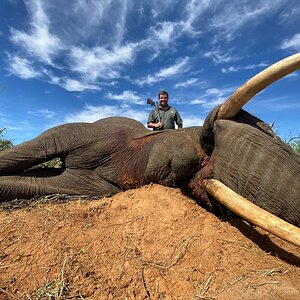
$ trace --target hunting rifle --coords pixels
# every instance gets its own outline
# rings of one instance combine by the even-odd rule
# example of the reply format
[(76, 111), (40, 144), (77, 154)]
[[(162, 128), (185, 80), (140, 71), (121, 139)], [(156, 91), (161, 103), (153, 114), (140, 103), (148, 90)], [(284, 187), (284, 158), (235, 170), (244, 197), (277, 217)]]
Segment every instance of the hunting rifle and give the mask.
[(147, 99), (147, 104), (150, 104), (151, 106), (155, 106), (155, 108), (157, 112), (158, 118), (158, 120), (161, 124), (161, 120), (159, 112), (158, 102), (156, 101), (154, 101), (150, 98)]

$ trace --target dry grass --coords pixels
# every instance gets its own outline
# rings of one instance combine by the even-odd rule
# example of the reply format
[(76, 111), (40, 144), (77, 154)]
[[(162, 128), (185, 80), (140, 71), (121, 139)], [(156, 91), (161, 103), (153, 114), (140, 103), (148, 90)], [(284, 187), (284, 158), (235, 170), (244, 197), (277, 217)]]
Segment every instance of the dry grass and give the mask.
[(46, 297), (49, 299), (54, 300), (61, 300), (68, 293), (69, 287), (68, 281), (67, 281), (65, 277), (65, 273), (66, 259), (64, 259), (61, 271), (59, 277), (52, 280), (48, 281), (41, 287), (36, 290), (33, 294), (33, 296), (37, 299), (42, 299)]
[(205, 296), (205, 295), (209, 289), (212, 283), (213, 279), (213, 275), (211, 274), (209, 274), (209, 275), (205, 280), (200, 283), (196, 282), (194, 283), (196, 292), (195, 293), (195, 297), (199, 298), (200, 299), (210, 299), (214, 297), (211, 297)]
[(85, 202), (99, 199), (99, 197), (93, 196), (83, 195), (79, 195), (57, 194), (53, 194), (51, 195), (44, 196), (40, 196), (30, 199), (17, 199), (10, 201), (4, 202), (0, 202), (0, 210), (7, 211), (11, 211), (25, 208), (28, 210), (35, 208), (41, 204), (56, 204), (65, 203), (67, 202), (79, 200), (83, 203)]
[(160, 262), (147, 261), (140, 259), (140, 263), (141, 262), (143, 266), (148, 266), (165, 270), (167, 270), (171, 268), (177, 264), (185, 255), (187, 251), (189, 246), (194, 240), (199, 239), (199, 237), (193, 236), (186, 239), (182, 242), (181, 242), (179, 246), (173, 255), (174, 258), (171, 260), (174, 260), (170, 263)]

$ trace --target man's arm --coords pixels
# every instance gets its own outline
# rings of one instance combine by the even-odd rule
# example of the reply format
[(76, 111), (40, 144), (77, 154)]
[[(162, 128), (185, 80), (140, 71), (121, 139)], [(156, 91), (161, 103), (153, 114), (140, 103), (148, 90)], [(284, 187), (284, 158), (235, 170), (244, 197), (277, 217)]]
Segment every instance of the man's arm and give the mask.
[(158, 128), (158, 129), (162, 128), (163, 124), (160, 122), (155, 122), (154, 110), (153, 109), (149, 115), (147, 124), (147, 128)]
[(160, 122), (156, 123), (150, 122), (151, 123), (147, 123), (147, 128), (162, 128), (163, 124)]
[(183, 121), (180, 115), (176, 109), (175, 117), (175, 121), (178, 126), (178, 128), (183, 128)]

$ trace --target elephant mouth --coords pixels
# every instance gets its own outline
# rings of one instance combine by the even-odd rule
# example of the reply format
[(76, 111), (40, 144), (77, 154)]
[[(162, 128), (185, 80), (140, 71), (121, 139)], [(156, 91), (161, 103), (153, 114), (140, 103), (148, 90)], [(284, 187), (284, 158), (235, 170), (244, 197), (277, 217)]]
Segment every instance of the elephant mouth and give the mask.
[[(220, 181), (213, 179), (205, 179), (201, 182), (203, 186), (208, 193), (216, 200), (244, 219), (295, 245), (300, 247), (300, 230), (298, 227), (294, 226), (261, 208), (239, 195)], [(300, 69), (300, 52), (276, 63), (259, 73), (249, 80), (232, 94), (219, 108), (216, 119), (219, 120), (231, 120), (238, 114), (244, 105), (258, 93), (276, 81), (293, 72)]]

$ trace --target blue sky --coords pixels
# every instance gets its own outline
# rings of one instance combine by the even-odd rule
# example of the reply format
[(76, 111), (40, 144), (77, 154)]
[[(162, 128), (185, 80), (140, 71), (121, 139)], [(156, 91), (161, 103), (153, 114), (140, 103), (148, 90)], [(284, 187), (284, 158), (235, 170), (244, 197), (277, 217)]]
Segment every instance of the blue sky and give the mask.
[[(300, 51), (300, 0), (259, 0), (253, 1), (237, 0), (227, 1), (189, 0), (185, 1), (167, 0), (162, 1), (154, 0), (145, 1), (139, 0), (66, 1), (50, 0), (0, 0), (0, 68), (0, 128), (7, 127), (6, 136), (14, 139), (15, 144), (31, 139), (50, 127), (69, 122), (90, 122), (109, 116), (125, 116), (137, 119), (145, 124), (151, 108), (146, 103), (147, 98), (157, 99), (158, 92), (163, 89), (169, 91), (171, 105), (177, 108), (183, 118), (184, 126), (201, 125), (205, 117), (212, 108), (223, 101), (243, 83), (274, 62)], [(300, 134), (299, 118), (300, 114), (299, 87), (299, 71), (277, 82), (255, 97), (245, 108), (268, 123), (274, 123), (278, 133), (284, 139)]]

